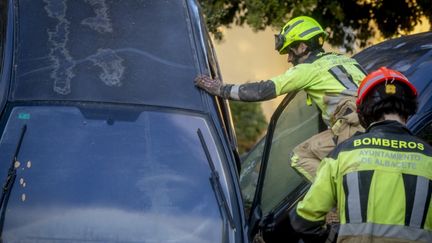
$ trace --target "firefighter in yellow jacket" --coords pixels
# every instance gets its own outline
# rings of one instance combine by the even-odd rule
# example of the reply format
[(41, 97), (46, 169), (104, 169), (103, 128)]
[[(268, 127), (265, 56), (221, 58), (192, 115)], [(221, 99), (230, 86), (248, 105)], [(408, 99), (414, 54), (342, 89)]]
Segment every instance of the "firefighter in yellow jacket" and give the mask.
[(338, 54), (324, 52), (322, 46), (327, 34), (316, 20), (306, 16), (300, 16), (289, 21), (276, 36), (275, 48), (281, 54), (288, 54), (288, 59), (294, 66), (282, 74), (264, 81), (246, 83), (241, 85), (223, 84), (220, 80), (211, 78), (207, 76), (198, 76), (195, 80), (197, 86), (214, 95), (233, 100), (250, 101), (262, 101), (271, 99), (284, 94), (304, 90), (307, 94), (307, 104), (315, 103), (321, 111), (323, 119), (331, 129), (310, 139), (296, 148), (291, 162), (294, 167), (308, 179), (312, 181), (319, 163), (335, 146), (335, 142), (344, 140), (357, 131), (363, 129), (359, 124), (355, 109), (355, 99), (357, 88), (365, 73), (359, 64), (354, 59)]
[(329, 157), (323, 160), (317, 174), (316, 179), (303, 199), (291, 213), (291, 222), (294, 229), (304, 233), (322, 233), (326, 213), (336, 206), (339, 210), (340, 223), (338, 242), (432, 242), (432, 206), (431, 202), (432, 182), (432, 147), (412, 134), (405, 126), (408, 117), (415, 113), (417, 106), (416, 97), (417, 93), (415, 88), (402, 73), (383, 67), (367, 76), (362, 82), (358, 90), (357, 106), (360, 120), (367, 128), (365, 133), (353, 136), (336, 147)]

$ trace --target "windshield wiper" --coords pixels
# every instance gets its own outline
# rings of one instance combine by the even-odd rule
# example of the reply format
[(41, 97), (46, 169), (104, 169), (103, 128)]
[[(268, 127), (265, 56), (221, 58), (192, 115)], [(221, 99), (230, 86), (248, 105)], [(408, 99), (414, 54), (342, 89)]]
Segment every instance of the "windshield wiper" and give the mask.
[(220, 182), (218, 173), (215, 168), (214, 164), (211, 158), (209, 150), (205, 141), (202, 133), (200, 129), (198, 129), (197, 132), (198, 135), (202, 146), (208, 161), (211, 171), (210, 181), (213, 189), (215, 193), (216, 197), (219, 207), (225, 214), (226, 218), (227, 218), (231, 228), (235, 231), (236, 231), (236, 229), (233, 218), (226, 199)]
[(20, 136), (17, 144), (15, 150), (10, 167), (9, 168), (7, 177), (5, 183), (4, 183), (0, 201), (0, 240), (2, 239), (3, 228), (5, 217), (6, 210), (9, 199), (10, 194), (16, 178), (16, 163), (18, 162), (17, 158), (22, 144), (23, 139), (27, 129), (27, 125), (24, 125), (21, 130)]

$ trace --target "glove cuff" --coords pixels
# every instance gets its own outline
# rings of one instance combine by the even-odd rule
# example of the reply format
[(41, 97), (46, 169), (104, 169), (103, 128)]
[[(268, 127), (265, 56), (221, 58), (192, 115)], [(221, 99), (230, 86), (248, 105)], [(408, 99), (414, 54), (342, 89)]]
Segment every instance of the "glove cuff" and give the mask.
[(225, 85), (222, 85), (220, 88), (220, 96), (225, 99), (230, 99), (231, 88), (235, 85), (229, 84)]

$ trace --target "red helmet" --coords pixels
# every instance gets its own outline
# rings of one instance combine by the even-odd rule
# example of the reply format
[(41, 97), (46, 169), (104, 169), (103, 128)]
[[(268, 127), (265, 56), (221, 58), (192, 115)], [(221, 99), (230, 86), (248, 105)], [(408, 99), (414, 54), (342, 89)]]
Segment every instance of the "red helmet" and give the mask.
[(385, 83), (386, 88), (385, 89), (385, 94), (383, 94), (387, 96), (396, 95), (402, 95), (401, 91), (397, 91), (396, 86), (392, 84), (395, 82), (401, 84), (409, 89), (405, 89), (405, 92), (409, 92), (413, 98), (417, 97), (417, 92), (416, 88), (412, 85), (404, 75), (399, 72), (395, 70), (389, 69), (385, 67), (382, 67), (377, 70), (371, 73), (364, 78), (361, 83), (358, 89), (358, 97), (356, 101), (357, 106), (361, 105), (365, 98), (365, 97), (369, 95), (373, 89), (375, 87), (379, 84)]

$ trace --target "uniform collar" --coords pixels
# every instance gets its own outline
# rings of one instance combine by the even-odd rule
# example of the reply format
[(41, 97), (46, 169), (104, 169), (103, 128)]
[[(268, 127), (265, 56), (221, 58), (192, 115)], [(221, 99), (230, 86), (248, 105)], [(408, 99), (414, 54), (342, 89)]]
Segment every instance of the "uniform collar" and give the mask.
[(318, 59), (326, 55), (331, 54), (332, 53), (325, 53), (324, 50), (320, 49), (322, 50), (316, 50), (312, 52), (311, 53), (308, 57), (303, 63), (312, 63)]
[(399, 133), (403, 132), (404, 133), (408, 133), (412, 135), (412, 132), (404, 125), (397, 121), (391, 120), (383, 120), (385, 121), (375, 122), (373, 123), (368, 127), (366, 132), (379, 132), (379, 131), (395, 133)]

